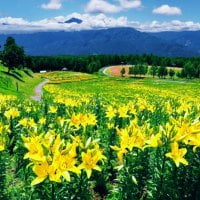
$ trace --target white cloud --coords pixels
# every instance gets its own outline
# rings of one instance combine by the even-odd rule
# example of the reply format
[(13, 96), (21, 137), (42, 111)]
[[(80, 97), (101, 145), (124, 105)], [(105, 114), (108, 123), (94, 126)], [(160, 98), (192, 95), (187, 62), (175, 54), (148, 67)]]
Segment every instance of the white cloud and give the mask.
[(171, 7), (168, 5), (161, 5), (160, 7), (153, 9), (152, 13), (153, 12), (155, 14), (170, 15), (181, 15), (182, 13), (181, 9), (177, 7)]
[[(166, 22), (153, 21), (151, 22), (142, 23), (138, 21), (130, 21), (124, 16), (116, 18), (112, 17), (109, 17), (104, 14), (99, 14), (95, 15), (87, 14), (72, 13), (72, 14), (65, 16), (58, 16), (54, 18), (40, 20), (38, 21), (27, 21), (22, 18), (11, 18), (13, 17), (0, 18), (0, 33), (11, 33), (30, 32), (53, 31), (71, 31), (88, 30), (99, 29), (119, 27), (131, 27), (143, 32), (150, 32), (171, 31), (194, 30), (200, 30), (200, 23), (196, 23), (192, 21), (184, 21), (174, 20)], [(64, 23), (71, 18), (77, 18), (83, 21), (81, 24), (73, 23)]]
[(141, 7), (142, 3), (141, 4), (141, 0), (120, 0), (116, 0), (116, 2), (118, 1), (118, 4), (114, 4), (110, 3), (106, 0), (90, 0), (86, 6), (85, 11), (87, 13), (116, 13), (121, 11), (125, 9), (128, 9)]
[(0, 24), (2, 24), (7, 25), (5, 24), (10, 25), (29, 25), (29, 22), (25, 20), (22, 18), (17, 18), (7, 17), (3, 17), (5, 18), (0, 18)]
[[(41, 21), (36, 21), (28, 22), (20, 18), (0, 18), (0, 32), (2, 33), (15, 32), (28, 32), (49, 31), (62, 31), (60, 30), (69, 31), (73, 31), (97, 29), (107, 28), (118, 27), (124, 27), (128, 26), (128, 21), (126, 17), (117, 17), (119, 18), (108, 17), (104, 14), (93, 15), (87, 14), (71, 13), (73, 14), (71, 14), (67, 16), (58, 16), (54, 18), (39, 20)], [(81, 24), (71, 23), (64, 23), (68, 20), (72, 18), (77, 18), (82, 20), (83, 21)]]
[(134, 27), (141, 31), (148, 32), (154, 32), (171, 31), (193, 31), (200, 30), (200, 23), (196, 23), (192, 21), (187, 21), (171, 20), (173, 21), (163, 22), (153, 21), (149, 23), (141, 23)]
[(85, 9), (85, 12), (90, 13), (116, 13), (121, 11), (122, 10), (121, 7), (118, 6), (110, 3), (105, 0), (90, 0)]
[(58, 10), (62, 7), (61, 0), (50, 0), (50, 2), (46, 4), (42, 4), (41, 6), (43, 9)]
[(142, 3), (141, 4), (141, 0), (119, 0), (121, 7), (126, 9), (135, 8), (141, 7)]

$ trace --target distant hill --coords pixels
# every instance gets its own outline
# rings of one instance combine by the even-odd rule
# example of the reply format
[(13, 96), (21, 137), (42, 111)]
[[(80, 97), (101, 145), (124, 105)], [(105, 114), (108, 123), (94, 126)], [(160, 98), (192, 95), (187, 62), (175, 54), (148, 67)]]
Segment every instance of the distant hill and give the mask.
[(68, 20), (63, 23), (74, 23), (81, 24), (83, 21), (80, 19), (76, 18), (72, 18)]
[[(13, 36), (18, 44), (24, 46), (26, 53), (30, 55), (79, 55), (114, 54), (153, 54), (161, 56), (167, 56), (171, 57), (178, 56), (185, 56), (187, 57), (200, 55), (200, 52), (198, 52), (197, 48), (193, 49), (193, 46), (185, 46), (184, 44), (169, 40), (156, 34), (153, 34), (140, 32), (132, 28), (111, 28), (107, 29), (80, 31), (67, 32), (63, 31), (55, 32), (42, 32), (34, 33), (12, 34), (0, 34), (0, 44), (3, 44), (8, 36)], [(78, 23), (77, 19), (72, 19), (66, 23)]]
[(150, 35), (154, 36), (160, 39), (163, 39), (168, 42), (173, 43), (179, 44), (187, 48), (193, 49), (195, 51), (199, 54), (200, 54), (200, 31), (182, 31), (180, 32), (164, 32), (154, 33), (150, 33)]

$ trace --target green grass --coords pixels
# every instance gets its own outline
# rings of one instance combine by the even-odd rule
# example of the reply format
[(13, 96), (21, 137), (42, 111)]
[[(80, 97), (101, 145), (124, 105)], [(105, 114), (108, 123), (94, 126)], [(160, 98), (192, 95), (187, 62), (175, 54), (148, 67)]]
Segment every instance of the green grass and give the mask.
[[(10, 74), (7, 73), (7, 68), (1, 65), (0, 66), (0, 93), (4, 94), (8, 94), (13, 95), (20, 97), (28, 97), (33, 95), (35, 86), (41, 82), (42, 81), (41, 77), (36, 74), (34, 74), (29, 70), (24, 70), (26, 71), (20, 70), (14, 70), (10, 72)], [(17, 84), (18, 86), (18, 92), (17, 89)]]

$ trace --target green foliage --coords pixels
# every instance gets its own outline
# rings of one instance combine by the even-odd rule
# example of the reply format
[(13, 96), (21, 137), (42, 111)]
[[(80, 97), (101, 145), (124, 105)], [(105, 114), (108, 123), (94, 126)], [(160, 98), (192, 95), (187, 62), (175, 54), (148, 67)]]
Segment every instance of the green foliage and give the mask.
[(172, 79), (174, 77), (175, 73), (176, 72), (172, 69), (170, 69), (169, 71), (169, 75)]
[[(41, 77), (35, 74), (29, 69), (25, 68), (22, 70), (14, 69), (16, 70), (11, 70), (9, 74), (7, 71), (7, 68), (3, 66), (0, 65), (0, 93), (7, 94), (11, 94), (15, 95), (19, 97), (30, 96), (34, 94), (34, 89), (38, 83), (39, 84), (42, 80)], [(17, 93), (16, 83), (18, 83), (18, 87), (19, 91)]]
[(2, 53), (2, 62), (4, 66), (8, 67), (8, 72), (15, 68), (20, 68), (20, 66), (24, 64), (24, 52), (23, 48), (18, 46), (15, 42), (15, 41), (12, 37), (8, 37), (4, 46), (4, 49)]
[(158, 77), (160, 78), (164, 78), (168, 75), (168, 71), (166, 67), (167, 66), (160, 66), (158, 69)]
[(88, 73), (92, 73), (98, 71), (99, 68), (101, 68), (101, 64), (99, 60), (97, 61), (93, 61), (87, 65), (87, 71)]
[(191, 62), (187, 62), (184, 66), (183, 71), (183, 73), (186, 77), (192, 79), (190, 78), (194, 77), (195, 71), (194, 66)]
[(138, 66), (138, 73), (141, 75), (139, 76), (144, 75), (146, 74), (148, 70), (148, 66), (143, 64), (142, 64)]
[(134, 74), (135, 76), (135, 77), (139, 74), (141, 78), (141, 75), (145, 75), (148, 71), (148, 66), (143, 64), (137, 64), (137, 65), (130, 67), (129, 72), (129, 74)]
[[(125, 154), (123, 158), (123, 166), (120, 171), (115, 167), (119, 165), (116, 153), (109, 147), (120, 144), (116, 129), (128, 127), (131, 122), (137, 118), (138, 128), (147, 122), (150, 126), (147, 126), (146, 132), (139, 131), (138, 133), (145, 133), (149, 136), (159, 133), (159, 126), (165, 126), (169, 121), (171, 117), (184, 117), (186, 112), (190, 114), (187, 116), (193, 120), (198, 116), (199, 110), (198, 103), (199, 99), (197, 95), (200, 85), (198, 80), (189, 81), (182, 84), (178, 81), (147, 79), (138, 80), (132, 79), (126, 79), (118, 77), (109, 77), (90, 75), (88, 76), (96, 78), (87, 79), (87, 81), (73, 81), (74, 77), (82, 73), (65, 72), (63, 76), (72, 77), (70, 82), (55, 85), (51, 84), (46, 86), (46, 91), (44, 95), (44, 101), (40, 103), (24, 100), (7, 101), (1, 105), (0, 121), (5, 125), (9, 125), (10, 132), (6, 134), (9, 138), (8, 143), (14, 144), (10, 152), (4, 151), (0, 152), (0, 184), (1, 188), (0, 199), (10, 200), (21, 199), (19, 200), (36, 199), (53, 199), (59, 200), (64, 199), (85, 200), (96, 199), (119, 200), (164, 200), (173, 199), (194, 200), (199, 196), (200, 164), (199, 158), (200, 150), (198, 147), (195, 153), (191, 147), (187, 147), (188, 151), (186, 157), (189, 163), (188, 167), (181, 165), (177, 168), (173, 161), (165, 156), (166, 152), (170, 152), (169, 140), (167, 141), (163, 134), (161, 146), (146, 148), (141, 148), (134, 147)], [(67, 140), (73, 136), (91, 137), (97, 139), (102, 150), (107, 159), (102, 163), (101, 172), (94, 170), (90, 179), (86, 179), (86, 172), (82, 173), (78, 176), (70, 172), (71, 176), (71, 182), (64, 181), (63, 178), (61, 183), (54, 183), (47, 180), (36, 186), (32, 187), (29, 185), (36, 175), (32, 172), (32, 165), (27, 166), (29, 162), (23, 158), (27, 151), (24, 147), (21, 135), (26, 136), (33, 136), (40, 133), (44, 135), (49, 132), (62, 134), (62, 139)], [(87, 113), (94, 112), (98, 123), (94, 126), (88, 126), (84, 129), (73, 128), (69, 124), (70, 118), (73, 113)], [(14, 107), (18, 108), (20, 116), (15, 119), (8, 120), (4, 115), (5, 111)], [(19, 120), (26, 119), (33, 119), (35, 123), (34, 127), (26, 127), (19, 124)], [(127, 117), (119, 117), (119, 110), (123, 105), (128, 106)], [(115, 112), (115, 116), (109, 120), (106, 116), (109, 106), (113, 107)], [(49, 111), (50, 106), (56, 106), (58, 112), (50, 113)], [(56, 72), (54, 73), (49, 73), (49, 76), (59, 77), (62, 72)], [(40, 125), (39, 120), (43, 117), (47, 118), (45, 124)], [(64, 126), (59, 123), (59, 116), (64, 119)], [(186, 148), (187, 145), (180, 142), (180, 148)], [(113, 127), (108, 128), (108, 125), (113, 125)], [(83, 103), (81, 99), (87, 99)], [(69, 102), (75, 102), (72, 106)], [(76, 154), (80, 154), (78, 148)], [(128, 103), (131, 99), (132, 105)], [(64, 147), (60, 145), (60, 150)], [(47, 90), (48, 87), (53, 90)]]
[(138, 75), (140, 71), (139, 68), (140, 66), (139, 65), (135, 65), (135, 66), (130, 67), (129, 72), (129, 74), (134, 74), (136, 77)]
[(6, 170), (8, 159), (7, 160), (8, 156), (8, 153), (6, 152), (0, 152), (0, 186), (1, 190), (0, 195), (0, 199), (7, 199), (6, 196), (6, 190), (5, 192), (6, 186)]
[(122, 68), (120, 72), (122, 77), (124, 76), (125, 72), (125, 68)]
[[(191, 58), (172, 58), (160, 57), (152, 55), (148, 55), (101, 55), (79, 56), (55, 56), (49, 57), (45, 56), (29, 57), (27, 61), (25, 58), (25, 63), (26, 67), (31, 68), (35, 72), (42, 70), (50, 70), (52, 71), (61, 70), (62, 68), (66, 68), (70, 70), (82, 72), (87, 72), (91, 73), (96, 72), (101, 68), (107, 66), (116, 65), (120, 65), (123, 63), (124, 65), (129, 64), (136, 66), (137, 65), (160, 66), (177, 67), (182, 68), (185, 64), (185, 63), (189, 61), (195, 65), (196, 73), (195, 77), (199, 78), (200, 71), (199, 67), (200, 59), (199, 57)], [(157, 70), (152, 67), (153, 72), (152, 76), (156, 76)], [(143, 75), (142, 70), (137, 73)]]
[(153, 78), (156, 76), (158, 68), (157, 66), (151, 66), (150, 70), (150, 74), (154, 77)]

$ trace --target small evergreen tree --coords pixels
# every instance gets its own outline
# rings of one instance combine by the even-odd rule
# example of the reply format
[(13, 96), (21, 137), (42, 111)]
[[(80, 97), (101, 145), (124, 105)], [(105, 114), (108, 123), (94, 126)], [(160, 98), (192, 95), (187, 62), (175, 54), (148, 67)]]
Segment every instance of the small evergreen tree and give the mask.
[(152, 66), (150, 69), (150, 73), (153, 77), (153, 79), (156, 75), (158, 70), (157, 66)]
[(120, 72), (122, 77), (124, 76), (125, 72), (125, 68), (123, 67)]
[(196, 78), (200, 78), (200, 64), (198, 63), (195, 67), (195, 76)]
[(33, 60), (31, 56), (26, 56), (24, 60), (24, 67), (28, 68), (33, 69), (34, 65)]
[(164, 77), (168, 75), (168, 71), (166, 67), (166, 66), (160, 66), (158, 69), (158, 74), (159, 78), (166, 78)]
[(184, 74), (186, 77), (191, 79), (192, 78), (195, 76), (195, 69), (193, 63), (189, 61), (190, 62), (185, 63), (183, 70)]
[(172, 69), (169, 70), (169, 75), (171, 78), (172, 79), (174, 77), (175, 73), (176, 72)]
[(139, 73), (139, 65), (135, 65), (133, 68), (133, 73), (135, 76), (136, 77)]
[(133, 66), (131, 67), (129, 67), (129, 72), (128, 72), (131, 76), (133, 73)]

